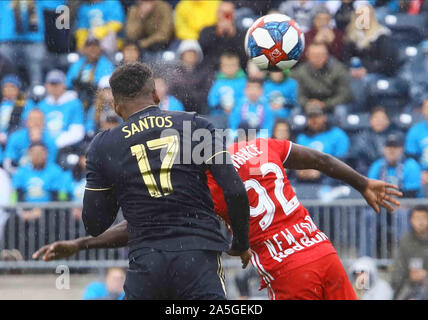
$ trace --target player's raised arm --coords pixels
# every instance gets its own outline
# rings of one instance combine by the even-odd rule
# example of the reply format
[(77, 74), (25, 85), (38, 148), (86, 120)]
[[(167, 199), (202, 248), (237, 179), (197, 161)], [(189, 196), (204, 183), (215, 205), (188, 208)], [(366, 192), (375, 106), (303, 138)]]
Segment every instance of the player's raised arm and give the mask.
[(370, 206), (378, 213), (380, 212), (379, 206), (385, 207), (388, 211), (394, 211), (394, 206), (400, 206), (400, 202), (396, 200), (393, 196), (401, 197), (402, 195), (397, 186), (378, 180), (369, 179), (362, 175), (346, 164), (333, 156), (297, 144), (293, 144), (289, 155), (284, 164), (286, 168), (299, 170), (304, 169), (314, 169), (320, 171), (328, 176), (342, 181), (353, 187), (360, 192)]
[(102, 168), (102, 161), (99, 154), (102, 150), (99, 146), (100, 140), (102, 140), (104, 132), (95, 137), (90, 146), (87, 154), (86, 167), (87, 173), (86, 180), (86, 184), (83, 202), (82, 219), (84, 223), (86, 231), (93, 236), (98, 236), (109, 228), (113, 223), (117, 215), (119, 207), (112, 184), (104, 176)]
[(118, 224), (110, 228), (100, 235), (96, 237), (83, 237), (71, 240), (53, 242), (53, 243), (44, 246), (38, 250), (32, 255), (33, 259), (37, 259), (41, 257), (44, 261), (58, 260), (67, 258), (82, 250), (101, 248), (117, 248), (126, 246), (128, 242), (127, 221), (123, 221)]

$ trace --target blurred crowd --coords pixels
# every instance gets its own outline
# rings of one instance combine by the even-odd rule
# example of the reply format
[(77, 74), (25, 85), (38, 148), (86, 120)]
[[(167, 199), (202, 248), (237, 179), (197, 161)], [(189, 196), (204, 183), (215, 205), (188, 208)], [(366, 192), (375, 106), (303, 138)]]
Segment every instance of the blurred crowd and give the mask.
[[(267, 130), (269, 136), (279, 139), (287, 139), (338, 157), (366, 176), (397, 184), (407, 198), (420, 198), (428, 195), (428, 0), (302, 0), (226, 1), (208, 0), (1, 0), (0, 9), (0, 205), (28, 202), (72, 201), (81, 205), (85, 183), (85, 155), (88, 145), (95, 134), (120, 124), (122, 120), (113, 111), (109, 77), (116, 66), (126, 62), (141, 61), (150, 64), (154, 71), (161, 109), (170, 110), (194, 111), (206, 116), (219, 128), (229, 128), (233, 132), (241, 127)], [(283, 13), (295, 19), (305, 34), (305, 50), (301, 60), (292, 70), (263, 72), (247, 60), (243, 43), (247, 29), (258, 17), (270, 13)], [(301, 198), (349, 198), (357, 195), (315, 170), (288, 171), (293, 186)], [(20, 216), (25, 220), (35, 220), (43, 214), (38, 208), (23, 211)], [(72, 213), (79, 220), (81, 212), (77, 207)], [(0, 226), (6, 221), (0, 211)]]

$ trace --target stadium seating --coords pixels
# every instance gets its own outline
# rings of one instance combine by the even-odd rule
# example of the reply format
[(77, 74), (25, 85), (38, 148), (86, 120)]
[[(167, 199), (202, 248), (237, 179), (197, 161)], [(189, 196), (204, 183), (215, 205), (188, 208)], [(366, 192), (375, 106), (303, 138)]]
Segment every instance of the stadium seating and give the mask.
[(399, 112), (408, 104), (410, 100), (409, 95), (409, 83), (399, 78), (391, 78), (380, 76), (374, 76), (370, 81), (367, 88), (368, 102), (369, 108), (373, 107), (377, 105), (382, 105), (386, 107), (389, 114), (395, 114)]

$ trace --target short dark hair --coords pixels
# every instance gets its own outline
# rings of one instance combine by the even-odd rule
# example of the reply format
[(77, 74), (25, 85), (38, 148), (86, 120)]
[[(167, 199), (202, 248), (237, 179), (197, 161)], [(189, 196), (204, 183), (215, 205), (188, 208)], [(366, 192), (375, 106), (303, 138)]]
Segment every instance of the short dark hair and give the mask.
[(236, 51), (232, 50), (226, 50), (220, 55), (220, 59), (224, 57), (227, 58), (235, 58), (239, 60), (240, 60), (240, 56), (239, 55)]
[(247, 84), (253, 83), (257, 83), (261, 86), (263, 86), (264, 82), (262, 79), (254, 78), (255, 77), (251, 77), (247, 79)]
[(123, 44), (122, 49), (124, 49), (126, 47), (130, 46), (134, 46), (138, 48), (139, 48), (138, 43), (136, 40), (130, 39), (126, 39)]
[(374, 106), (370, 111), (370, 115), (373, 115), (374, 113), (381, 112), (385, 113), (388, 117), (389, 117), (386, 111), (386, 108), (385, 107), (381, 105), (376, 105), (378, 106)]
[(47, 147), (45, 143), (41, 141), (35, 141), (31, 143), (28, 149), (32, 149), (31, 148), (39, 146), (45, 148), (43, 149), (47, 150)]
[(136, 98), (150, 94), (154, 89), (153, 73), (152, 72), (148, 65), (140, 62), (129, 62), (117, 67), (110, 78), (109, 82), (112, 90), (112, 94), (117, 104), (125, 100), (132, 100)]
[(313, 42), (309, 44), (308, 48), (315, 46), (322, 46), (327, 50), (325, 51), (329, 52), (328, 49), (328, 47), (326, 43), (321, 41), (313, 41)]

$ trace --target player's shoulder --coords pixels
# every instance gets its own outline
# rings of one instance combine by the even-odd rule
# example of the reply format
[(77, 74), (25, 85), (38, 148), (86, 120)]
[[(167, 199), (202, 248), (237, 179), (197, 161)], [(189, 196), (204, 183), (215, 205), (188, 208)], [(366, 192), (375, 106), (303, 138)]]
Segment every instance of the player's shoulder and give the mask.
[(106, 147), (110, 146), (114, 146), (117, 145), (112, 139), (111, 137), (112, 133), (112, 129), (108, 129), (97, 133), (90, 143), (87, 152), (87, 157), (95, 158), (98, 157), (101, 151), (106, 149)]

